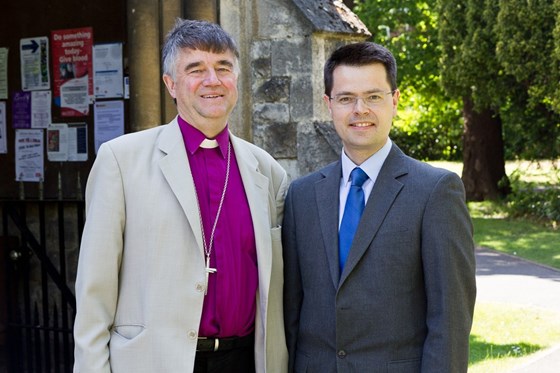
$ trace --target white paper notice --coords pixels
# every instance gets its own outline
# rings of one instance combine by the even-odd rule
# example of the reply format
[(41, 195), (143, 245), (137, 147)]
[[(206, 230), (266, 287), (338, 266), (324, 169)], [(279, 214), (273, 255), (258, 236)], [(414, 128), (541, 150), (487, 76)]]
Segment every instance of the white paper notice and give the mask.
[(106, 44), (95, 45), (93, 48), (94, 87), (94, 94), (96, 98), (123, 98), (124, 94), (123, 87), (122, 47), (121, 42), (120, 43)]
[(87, 146), (87, 123), (72, 123), (68, 125), (68, 161), (87, 161), (88, 157)]
[(101, 144), (112, 139), (124, 134), (124, 102), (121, 100), (117, 100), (113, 101), (99, 101), (95, 103), (94, 110), (94, 136), (95, 150), (96, 154)]
[(88, 81), (88, 76), (86, 75), (82, 77), (69, 80), (62, 84), (60, 88), (61, 102), (61, 107), (75, 110), (83, 115), (87, 115), (89, 111)]
[(0, 154), (6, 154), (7, 152), (7, 135), (6, 130), (7, 132), (6, 117), (6, 102), (0, 101)]
[(7, 77), (8, 65), (7, 67), (8, 61), (8, 48), (0, 48), (0, 99), (8, 99), (8, 82)]
[(31, 97), (31, 128), (47, 128), (52, 121), (51, 116), (51, 91), (33, 91)]
[(23, 39), (20, 39), (20, 50), (21, 72), (22, 90), (26, 91), (35, 90), (44, 90), (50, 88), (50, 78), (48, 60), (49, 62), (49, 50), (48, 37), (39, 37)]
[(52, 162), (57, 161), (65, 161), (68, 159), (67, 148), (68, 150), (67, 131), (67, 127), (68, 127), (66, 123), (52, 123), (47, 130), (47, 150), (48, 160)]
[(125, 76), (123, 79), (124, 91), (124, 97), (125, 99), (129, 99), (130, 97), (129, 78), (129, 76)]
[(63, 123), (52, 123), (47, 130), (47, 150), (48, 160), (53, 162), (72, 161), (86, 161), (88, 157), (87, 150), (87, 127), (86, 123), (75, 123), (71, 124)]
[(43, 134), (43, 130), (37, 129), (17, 129), (15, 137), (15, 155), (16, 177), (16, 181), (33, 182), (39, 182), (44, 180), (44, 159), (43, 155), (44, 151)]

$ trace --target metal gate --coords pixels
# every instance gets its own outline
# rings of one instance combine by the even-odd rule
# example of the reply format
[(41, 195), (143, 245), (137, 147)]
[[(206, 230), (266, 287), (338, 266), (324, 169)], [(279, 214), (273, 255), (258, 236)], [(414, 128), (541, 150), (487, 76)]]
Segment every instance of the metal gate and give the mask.
[(84, 201), (39, 201), (0, 201), (0, 206), (2, 213), (2, 229), (0, 237), (0, 252), (3, 256), (5, 284), (4, 294), (5, 302), (5, 359), (7, 372), (72, 372), (74, 345), (72, 335), (72, 331), (76, 308), (76, 300), (72, 291), (80, 240), (84, 222)]

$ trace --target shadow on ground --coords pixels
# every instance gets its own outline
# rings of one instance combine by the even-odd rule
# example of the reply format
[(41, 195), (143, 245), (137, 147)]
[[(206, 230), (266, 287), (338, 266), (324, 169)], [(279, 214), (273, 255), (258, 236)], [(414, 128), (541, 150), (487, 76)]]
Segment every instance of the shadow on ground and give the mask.
[(503, 344), (489, 343), (483, 340), (478, 335), (470, 335), (470, 354), (469, 361), (471, 365), (481, 361), (491, 359), (498, 359), (506, 357), (516, 357), (521, 358), (534, 353), (543, 349), (543, 346), (524, 343), (525, 342)]

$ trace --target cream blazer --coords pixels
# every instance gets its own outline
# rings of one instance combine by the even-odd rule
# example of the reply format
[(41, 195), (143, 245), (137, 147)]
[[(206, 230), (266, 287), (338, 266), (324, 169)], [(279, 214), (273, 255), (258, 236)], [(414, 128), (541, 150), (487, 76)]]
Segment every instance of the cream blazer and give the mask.
[[(74, 372), (155, 373), (184, 373), (193, 371), (196, 346), (205, 290), (205, 269), (200, 223), (194, 184), (179, 126), (176, 119), (169, 124), (119, 137), (102, 145), (89, 175), (86, 191), (86, 220), (81, 243), (76, 283), (77, 313), (74, 326), (75, 352)], [(288, 180), (285, 171), (267, 152), (230, 134), (250, 208), (255, 232), (259, 282), (255, 328), (255, 362), (257, 372), (287, 372), (287, 351), (285, 342), (282, 303), (283, 269), (280, 226)]]

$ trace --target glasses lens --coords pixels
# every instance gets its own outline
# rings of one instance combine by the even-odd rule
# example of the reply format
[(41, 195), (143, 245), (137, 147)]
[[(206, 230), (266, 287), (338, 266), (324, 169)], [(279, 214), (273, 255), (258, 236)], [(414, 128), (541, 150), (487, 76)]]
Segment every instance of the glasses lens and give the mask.
[(354, 106), (360, 98), (366, 106), (371, 107), (375, 106), (383, 102), (386, 96), (386, 95), (394, 93), (391, 91), (389, 92), (378, 92), (370, 94), (364, 97), (343, 95), (333, 97), (331, 100), (338, 106), (345, 107), (350, 106)]

